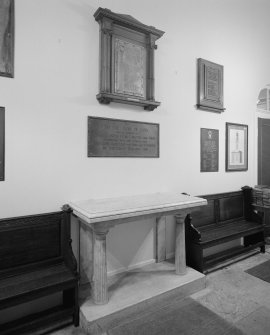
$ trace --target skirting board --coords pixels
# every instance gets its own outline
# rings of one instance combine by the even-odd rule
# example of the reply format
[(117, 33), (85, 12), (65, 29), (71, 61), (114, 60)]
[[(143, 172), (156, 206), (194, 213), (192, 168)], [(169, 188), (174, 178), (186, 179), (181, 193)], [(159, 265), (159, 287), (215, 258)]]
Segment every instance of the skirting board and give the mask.
[(138, 268), (151, 264), (155, 263), (157, 261), (154, 259), (150, 259), (148, 260), (131, 265), (127, 267), (122, 267), (118, 269), (114, 270), (108, 271), (108, 276), (112, 276), (121, 273), (131, 271), (137, 268)]
[(167, 254), (166, 255), (166, 259), (170, 259), (175, 257), (175, 252), (174, 251)]

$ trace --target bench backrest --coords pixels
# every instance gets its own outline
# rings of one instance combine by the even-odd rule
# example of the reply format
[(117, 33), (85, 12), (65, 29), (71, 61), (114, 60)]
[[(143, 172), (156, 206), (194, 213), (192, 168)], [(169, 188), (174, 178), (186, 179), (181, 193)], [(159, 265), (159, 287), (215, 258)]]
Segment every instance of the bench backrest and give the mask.
[(230, 222), (233, 220), (239, 220), (244, 218), (244, 196), (243, 191), (238, 191), (234, 192), (229, 192), (209, 195), (205, 195), (199, 196), (208, 200), (208, 204), (195, 211), (193, 211), (191, 215), (192, 219), (192, 224), (196, 227), (200, 227), (208, 225), (215, 224)]
[(63, 212), (56, 212), (47, 214), (35, 215), (4, 219), (0, 219), (0, 274), (9, 270), (23, 269), (27, 267), (36, 266), (46, 263), (55, 263), (60, 261), (64, 258), (67, 245), (66, 241), (68, 234)]

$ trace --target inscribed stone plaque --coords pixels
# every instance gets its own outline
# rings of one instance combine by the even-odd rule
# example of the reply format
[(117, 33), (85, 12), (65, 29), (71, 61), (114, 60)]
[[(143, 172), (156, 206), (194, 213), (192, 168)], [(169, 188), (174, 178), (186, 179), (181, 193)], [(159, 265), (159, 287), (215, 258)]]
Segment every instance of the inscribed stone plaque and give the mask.
[(146, 123), (134, 121), (121, 120), (95, 117), (88, 117), (88, 157), (151, 157), (155, 158), (159, 157), (159, 124), (151, 123)]
[(0, 107), (0, 181), (3, 181), (4, 179), (4, 162), (5, 144), (5, 109), (2, 107)]
[(143, 46), (116, 38), (115, 41), (115, 92), (117, 93), (140, 97), (145, 97), (145, 88), (146, 80), (145, 76), (146, 70), (146, 50)]
[(206, 80), (205, 91), (206, 89), (205, 95), (207, 99), (215, 101), (219, 101), (221, 92), (220, 91), (220, 79), (219, 70), (218, 68), (214, 68), (210, 66), (205, 66), (205, 72)]
[(209, 129), (201, 128), (201, 167), (200, 171), (203, 172), (217, 172), (218, 170), (219, 156), (219, 131), (215, 129)]

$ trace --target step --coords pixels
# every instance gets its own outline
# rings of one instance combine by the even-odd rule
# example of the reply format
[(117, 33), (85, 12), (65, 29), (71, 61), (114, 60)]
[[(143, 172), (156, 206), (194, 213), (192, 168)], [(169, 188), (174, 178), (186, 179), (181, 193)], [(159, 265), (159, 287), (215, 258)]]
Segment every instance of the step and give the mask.
[(90, 289), (88, 285), (81, 286), (80, 321), (80, 326), (89, 334), (99, 335), (103, 334), (114, 325), (143, 314), (150, 310), (148, 308), (155, 308), (161, 304), (171, 303), (173, 299), (182, 299), (205, 288), (206, 284), (205, 275), (193, 269), (188, 267), (186, 275), (176, 275), (174, 263), (171, 260), (159, 263), (155, 263), (123, 273), (112, 276), (108, 278), (109, 286), (109, 302), (105, 305), (95, 305), (92, 300), (90, 294)]

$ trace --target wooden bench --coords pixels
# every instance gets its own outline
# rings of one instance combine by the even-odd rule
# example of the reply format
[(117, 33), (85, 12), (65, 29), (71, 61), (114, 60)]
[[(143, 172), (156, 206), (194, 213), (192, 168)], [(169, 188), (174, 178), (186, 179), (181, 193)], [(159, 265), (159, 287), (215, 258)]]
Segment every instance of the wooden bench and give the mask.
[[(264, 226), (262, 216), (258, 215), (252, 206), (252, 188), (246, 186), (240, 191), (200, 196), (208, 200), (208, 205), (203, 207), (186, 217), (186, 249), (187, 265), (203, 273), (209, 272), (220, 263), (233, 257), (253, 249), (259, 247), (261, 252), (265, 253)], [(243, 245), (233, 247), (221, 252), (216, 252), (210, 255), (207, 255), (206, 249), (215, 246), (238, 239), (243, 238)]]
[(60, 292), (61, 303), (57, 306), (0, 325), (0, 335), (15, 334), (41, 334), (71, 323), (77, 326), (79, 322), (78, 293), (78, 285), (77, 264), (71, 249), (70, 228), (70, 215), (68, 209), (60, 212), (4, 219), (0, 220), (0, 311), (16, 305), (18, 309), (20, 304)]

